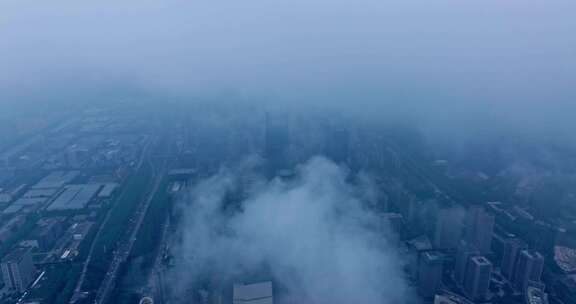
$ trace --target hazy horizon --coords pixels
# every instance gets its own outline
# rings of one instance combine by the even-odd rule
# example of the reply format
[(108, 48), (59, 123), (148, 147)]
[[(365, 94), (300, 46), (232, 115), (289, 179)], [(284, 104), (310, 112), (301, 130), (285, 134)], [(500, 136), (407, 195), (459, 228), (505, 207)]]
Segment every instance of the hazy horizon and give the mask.
[(571, 115), (576, 108), (576, 39), (572, 38), (576, 22), (576, 3), (567, 0), (541, 1), (372, 1), (245, 1), (241, 2), (177, 1), (52, 1), (48, 3), (8, 0), (0, 3), (0, 44), (2, 51), (0, 76), (1, 104), (30, 99), (39, 102), (93, 95), (109, 87), (125, 87), (193, 100), (199, 96), (218, 96), (223, 92), (235, 92), (246, 99), (274, 105), (313, 105), (375, 115), (406, 115), (421, 121), (424, 127), (439, 130), (525, 129), (530, 132), (568, 136), (573, 125)]

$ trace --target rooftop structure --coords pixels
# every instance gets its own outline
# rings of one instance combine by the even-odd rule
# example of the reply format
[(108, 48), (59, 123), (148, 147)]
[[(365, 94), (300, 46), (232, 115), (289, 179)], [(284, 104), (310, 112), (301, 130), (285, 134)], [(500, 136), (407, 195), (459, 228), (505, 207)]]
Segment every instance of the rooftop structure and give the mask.
[(116, 183), (106, 183), (98, 194), (98, 197), (101, 198), (108, 198), (112, 196), (112, 195), (118, 187), (119, 185)]
[(58, 193), (58, 189), (54, 188), (49, 188), (45, 189), (32, 189), (23, 194), (22, 198), (50, 198), (54, 196), (54, 195)]
[(18, 200), (13, 203), (2, 212), (5, 214), (10, 214), (19, 212), (25, 208), (29, 207), (33, 209), (39, 207), (45, 203), (49, 199), (45, 198), (39, 197), (37, 198), (22, 198)]
[(174, 169), (169, 171), (168, 175), (173, 178), (187, 178), (192, 177), (198, 172), (194, 169), (186, 168), (181, 168), (177, 169)]
[(60, 188), (69, 183), (73, 181), (80, 173), (79, 171), (56, 171), (51, 173), (45, 177), (31, 188), (35, 189)]
[(456, 294), (450, 293), (444, 292), (446, 293), (440, 294), (435, 296), (434, 303), (435, 304), (475, 304), (462, 296)]
[(235, 284), (233, 288), (233, 304), (274, 304), (273, 295), (273, 286), (271, 281), (258, 283), (245, 285), (241, 284)]
[(537, 286), (543, 284), (533, 284), (535, 285), (530, 285), (526, 288), (525, 299), (525, 303), (528, 304), (548, 304), (548, 296), (543, 290), (543, 286)]
[(152, 298), (150, 297), (143, 297), (139, 302), (139, 304), (153, 304), (154, 302)]

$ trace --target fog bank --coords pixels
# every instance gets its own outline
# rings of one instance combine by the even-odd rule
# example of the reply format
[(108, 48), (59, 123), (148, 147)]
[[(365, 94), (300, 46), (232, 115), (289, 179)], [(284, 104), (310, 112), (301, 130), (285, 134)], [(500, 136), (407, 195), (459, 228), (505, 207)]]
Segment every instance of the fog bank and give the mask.
[[(367, 186), (354, 186), (346, 182), (347, 174), (345, 170), (322, 158), (316, 158), (299, 167), (296, 178), (288, 182), (277, 180), (266, 183), (250, 176), (250, 169), (223, 171), (216, 175), (200, 181), (181, 202), (182, 219), (180, 240), (175, 246), (175, 266), (169, 276), (176, 295), (182, 296), (186, 289), (202, 281), (246, 282), (264, 273), (263, 277), (273, 279), (279, 292), (279, 303), (409, 303), (414, 300), (401, 269), (403, 264), (396, 251), (391, 231), (376, 214), (366, 208), (362, 198), (369, 183), (360, 183)], [(227, 200), (243, 180), (250, 180), (251, 189), (243, 200), (236, 207)]]

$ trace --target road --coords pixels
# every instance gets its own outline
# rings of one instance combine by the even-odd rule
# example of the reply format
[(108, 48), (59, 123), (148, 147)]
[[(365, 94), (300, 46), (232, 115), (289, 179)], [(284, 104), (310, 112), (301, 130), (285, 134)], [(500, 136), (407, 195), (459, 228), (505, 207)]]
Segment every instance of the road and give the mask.
[(406, 153), (398, 153), (399, 148), (391, 142), (385, 140), (386, 146), (387, 151), (393, 155), (395, 159), (398, 166), (402, 167), (416, 176), (426, 183), (430, 188), (434, 190), (436, 197), (441, 197), (451, 203), (456, 205), (456, 200), (449, 193), (449, 191), (444, 189), (429, 177), (420, 167), (415, 160)]
[(145, 201), (139, 205), (138, 209), (134, 214), (136, 218), (135, 224), (130, 226), (128, 231), (129, 237), (128, 241), (119, 246), (115, 252), (114, 257), (109, 267), (109, 269), (98, 291), (95, 299), (95, 303), (100, 304), (106, 303), (110, 295), (114, 288), (120, 266), (125, 263), (130, 255), (133, 246), (137, 239), (137, 237), (149, 207), (154, 198), (154, 194), (158, 191), (166, 172), (166, 162), (163, 162), (158, 170), (151, 162), (153, 181), (153, 185), (147, 193)]
[[(83, 297), (83, 293), (81, 289), (85, 279), (88, 268), (92, 259), (96, 244), (101, 234), (101, 232), (106, 225), (111, 215), (114, 208), (110, 208), (107, 213), (105, 218), (100, 225), (96, 234), (92, 241), (91, 247), (90, 247), (88, 255), (83, 265), (82, 271), (76, 285), (74, 293), (70, 301), (71, 304), (76, 302)], [(152, 140), (151, 139), (143, 149), (138, 162), (135, 172), (138, 172), (140, 168), (144, 165), (148, 157), (151, 144)]]
[(105, 276), (96, 294), (95, 303), (106, 303), (112, 292), (121, 266), (129, 257), (145, 217), (149, 207), (154, 198), (154, 195), (158, 190), (166, 173), (167, 164), (164, 160), (158, 169), (152, 161), (148, 151), (152, 141), (151, 141), (142, 154), (138, 167), (140, 167), (147, 161), (152, 169), (152, 182), (145, 196), (145, 198), (138, 206), (132, 218), (131, 223), (126, 231), (127, 240), (116, 248), (114, 252), (114, 257), (109, 266)]
[(167, 242), (168, 230), (170, 226), (170, 217), (168, 216), (164, 225), (162, 229), (163, 229), (161, 239), (159, 243), (159, 249), (156, 255), (153, 267), (148, 278), (147, 288), (153, 296), (155, 303), (162, 304), (165, 302), (164, 277), (164, 265), (163, 267), (162, 262), (167, 246)]

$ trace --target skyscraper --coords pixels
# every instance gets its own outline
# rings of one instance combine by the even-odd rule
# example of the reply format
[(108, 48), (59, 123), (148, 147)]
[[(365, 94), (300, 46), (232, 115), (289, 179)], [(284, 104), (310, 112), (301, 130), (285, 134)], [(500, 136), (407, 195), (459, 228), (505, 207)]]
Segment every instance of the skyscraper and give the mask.
[(488, 294), (492, 268), (492, 263), (487, 259), (483, 256), (475, 256), (470, 258), (467, 269), (464, 287), (466, 293), (472, 300), (486, 299)]
[(35, 270), (32, 260), (32, 257), (30, 252), (30, 248), (17, 248), (6, 256), (2, 261), (1, 266), (3, 279), (9, 290), (10, 289), (19, 292), (23, 292), (28, 286), (32, 282)]
[(461, 237), (462, 227), (461, 214), (459, 210), (455, 208), (444, 208), (439, 210), (436, 215), (436, 220), (434, 225), (433, 244), (437, 249), (449, 249), (456, 248)]
[(517, 238), (511, 238), (504, 241), (504, 248), (500, 267), (503, 275), (510, 280), (514, 279), (513, 278), (514, 272), (516, 264), (520, 251), (527, 248), (526, 244), (521, 240)]
[(459, 245), (456, 253), (455, 262), (455, 274), (454, 272), (456, 282), (461, 286), (463, 286), (466, 275), (467, 267), (469, 262), (472, 257), (480, 255), (476, 248), (465, 242), (466, 241), (461, 241)]
[(494, 216), (486, 212), (482, 206), (472, 206), (467, 212), (465, 227), (465, 238), (468, 243), (476, 247), (481, 254), (487, 254), (490, 252), (495, 218)]
[(566, 231), (563, 229), (546, 222), (536, 221), (531, 230), (529, 236), (529, 242), (531, 245), (530, 247), (535, 249), (544, 255), (553, 256), (554, 252), (554, 248), (562, 238)]
[(439, 290), (441, 286), (442, 282), (443, 262), (443, 258), (441, 254), (432, 251), (428, 251), (421, 254), (418, 270), (418, 282), (419, 292), (422, 297), (426, 298), (430, 298), (434, 297)]
[(522, 250), (519, 254), (515, 269), (513, 280), (514, 286), (519, 290), (524, 291), (529, 282), (539, 282), (543, 270), (544, 264), (544, 258), (539, 252), (528, 250)]

